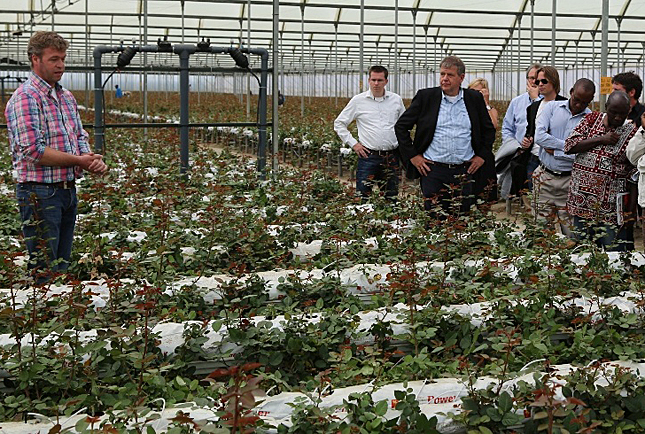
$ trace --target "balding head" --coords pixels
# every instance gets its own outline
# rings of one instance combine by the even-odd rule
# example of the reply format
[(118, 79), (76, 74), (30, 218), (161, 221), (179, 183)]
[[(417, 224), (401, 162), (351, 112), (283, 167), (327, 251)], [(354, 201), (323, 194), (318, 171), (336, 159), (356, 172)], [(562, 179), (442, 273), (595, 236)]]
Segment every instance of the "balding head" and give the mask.
[(629, 96), (626, 92), (620, 91), (613, 91), (609, 96), (607, 100), (607, 106), (617, 107), (618, 108), (624, 108), (626, 107), (629, 111), (630, 105), (630, 101)]
[(621, 91), (614, 91), (609, 96), (607, 100), (606, 111), (606, 125), (610, 128), (617, 128), (624, 124), (629, 112), (631, 108), (629, 95), (625, 92)]

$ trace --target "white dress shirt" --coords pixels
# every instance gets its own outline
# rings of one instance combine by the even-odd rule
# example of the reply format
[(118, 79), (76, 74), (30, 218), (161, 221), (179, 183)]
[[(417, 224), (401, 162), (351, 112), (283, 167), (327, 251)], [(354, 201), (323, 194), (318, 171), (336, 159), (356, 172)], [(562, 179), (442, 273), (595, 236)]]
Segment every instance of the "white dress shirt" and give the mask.
[[(382, 151), (392, 150), (399, 146), (394, 132), (394, 126), (399, 117), (405, 110), (401, 97), (397, 94), (386, 91), (383, 97), (376, 98), (372, 95), (371, 89), (353, 97), (334, 122), (334, 129), (344, 144), (352, 147), (359, 142), (368, 149)], [(354, 138), (348, 129), (348, 125), (355, 120), (358, 130), (358, 141)]]

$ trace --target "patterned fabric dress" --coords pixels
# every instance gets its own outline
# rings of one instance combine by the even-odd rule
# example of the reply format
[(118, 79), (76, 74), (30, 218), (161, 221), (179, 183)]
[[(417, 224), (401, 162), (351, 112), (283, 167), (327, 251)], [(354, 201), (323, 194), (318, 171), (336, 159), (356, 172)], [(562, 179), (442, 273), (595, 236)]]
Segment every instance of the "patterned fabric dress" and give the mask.
[(573, 166), (567, 204), (567, 209), (570, 214), (585, 219), (601, 223), (618, 224), (617, 201), (618, 194), (627, 192), (627, 179), (636, 169), (628, 160), (625, 153), (629, 140), (636, 133), (636, 128), (633, 123), (627, 123), (614, 130), (605, 127), (604, 122), (605, 113), (593, 112), (585, 117), (573, 131), (565, 143), (565, 152), (583, 140), (604, 135), (613, 130), (621, 136), (616, 144), (598, 146), (588, 151), (577, 154)]

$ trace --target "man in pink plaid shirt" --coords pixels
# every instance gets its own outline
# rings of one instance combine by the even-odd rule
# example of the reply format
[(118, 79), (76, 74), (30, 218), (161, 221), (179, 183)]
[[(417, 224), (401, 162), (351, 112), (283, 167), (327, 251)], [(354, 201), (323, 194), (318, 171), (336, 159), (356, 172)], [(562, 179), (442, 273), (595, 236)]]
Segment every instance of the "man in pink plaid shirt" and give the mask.
[(31, 37), (28, 47), (28, 56), (32, 66), (32, 73), (27, 81), (20, 85), (7, 104), (5, 112), (12, 154), (14, 177), (17, 181), (16, 192), (23, 224), (23, 232), (30, 257), (29, 268), (39, 272), (35, 279), (41, 283), (50, 280), (52, 273), (66, 270), (69, 265), (77, 208), (75, 180), (82, 176), (83, 170), (96, 174), (104, 174), (108, 169), (100, 155), (91, 152), (87, 141), (88, 135), (83, 129), (75, 99), (71, 92), (58, 83), (64, 72), (68, 42), (55, 32), (38, 31)]

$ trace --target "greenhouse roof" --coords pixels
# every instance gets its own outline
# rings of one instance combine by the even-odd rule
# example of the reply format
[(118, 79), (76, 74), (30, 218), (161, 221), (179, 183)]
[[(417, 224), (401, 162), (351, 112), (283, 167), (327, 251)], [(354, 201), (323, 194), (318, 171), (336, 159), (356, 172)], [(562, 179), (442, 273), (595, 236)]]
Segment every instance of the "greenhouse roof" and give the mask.
[[(365, 0), (362, 12), (360, 0), (297, 0), (280, 2), (279, 13), (280, 52), (285, 70), (331, 70), (335, 68), (354, 70), (359, 69), (361, 26), (363, 30), (363, 59), (365, 68), (373, 63), (394, 64), (405, 70), (432, 68), (445, 53), (461, 56), (469, 70), (481, 70), (526, 68), (532, 61), (551, 62), (552, 31), (555, 27), (555, 61), (558, 68), (599, 65), (601, 56), (602, 0), (569, 0), (557, 2), (555, 26), (551, 18), (554, 0), (457, 0), (450, 2), (434, 0)], [(32, 31), (54, 29), (71, 41), (71, 63), (81, 65), (91, 58), (91, 50), (98, 45), (114, 45), (143, 41), (149, 45), (166, 36), (171, 43), (195, 43), (206, 37), (216, 46), (240, 45), (270, 49), (272, 44), (273, 3), (269, 0), (231, 0), (225, 1), (181, 0), (0, 0), (0, 20), (4, 25), (1, 40), (0, 57), (26, 62), (25, 48)], [(633, 65), (642, 63), (645, 48), (642, 28), (645, 21), (645, 0), (619, 0), (609, 4), (609, 66), (624, 62)], [(175, 56), (154, 57), (151, 63), (177, 63)]]

